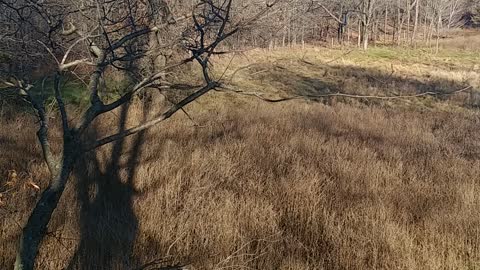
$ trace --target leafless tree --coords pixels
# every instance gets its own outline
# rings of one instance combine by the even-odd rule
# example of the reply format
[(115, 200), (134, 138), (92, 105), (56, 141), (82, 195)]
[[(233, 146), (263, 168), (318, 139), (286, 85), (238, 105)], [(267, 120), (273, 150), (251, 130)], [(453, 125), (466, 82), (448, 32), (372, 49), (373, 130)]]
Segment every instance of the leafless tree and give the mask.
[[(20, 65), (3, 70), (3, 84), (13, 89), (34, 108), (39, 121), (38, 139), (47, 165), (52, 177), (49, 186), (42, 194), (23, 229), (18, 247), (15, 269), (33, 269), (37, 253), (51, 217), (58, 204), (76, 161), (86, 153), (107, 144), (147, 129), (167, 119), (193, 101), (221, 85), (220, 81), (213, 79), (210, 73), (210, 58), (215, 55), (220, 44), (264, 15), (278, 1), (264, 2), (262, 7), (248, 17), (233, 14), (233, 0), (204, 0), (185, 3), (177, 2), (173, 8), (169, 1), (157, 0), (81, 0), (77, 1), (35, 0), (0, 0), (2, 10), (1, 19), (6, 29), (0, 38), (8, 57)], [(140, 93), (157, 89), (173, 89), (166, 73), (177, 71), (190, 62), (196, 62), (202, 70), (203, 84), (181, 100), (149, 120), (129, 129), (90, 142), (84, 135), (95, 119), (128, 103)], [(34, 92), (35, 71), (41, 67), (43, 75), (53, 73), (53, 87), (54, 97), (60, 116), (63, 133), (63, 145), (61, 154), (57, 155), (52, 152), (48, 136), (50, 121), (46, 111), (44, 95)], [(62, 80), (67, 76), (81, 76), (74, 72), (80, 67), (91, 73), (88, 79), (89, 105), (79, 121), (73, 121), (63, 98)], [(126, 75), (131, 83), (122, 91), (122, 95), (114, 100), (107, 100), (103, 94), (102, 80), (114, 72), (120, 72)], [(163, 58), (172, 50), (179, 50), (181, 58), (172, 63)], [(23, 51), (16, 50), (7, 44), (18, 44)]]
[[(13, 90), (32, 106), (39, 121), (38, 137), (47, 166), (52, 176), (50, 185), (42, 194), (23, 229), (18, 250), (15, 269), (31, 269), (51, 216), (56, 208), (76, 161), (86, 153), (107, 144), (147, 129), (167, 119), (193, 101), (222, 84), (211, 76), (209, 59), (225, 50), (248, 46), (257, 47), (295, 46), (310, 41), (333, 41), (337, 37), (338, 43), (343, 44), (355, 32), (359, 47), (368, 48), (370, 42), (377, 40), (378, 32), (383, 31), (385, 43), (389, 34), (397, 44), (414, 44), (419, 37), (430, 40), (435, 36), (438, 42), (442, 29), (456, 26), (466, 11), (479, 6), (474, 0), (328, 0), (324, 1), (310, 0), (283, 1), (277, 0), (193, 0), (189, 1), (157, 0), (0, 0), (0, 77), (2, 86)], [(169, 74), (179, 72), (189, 63), (196, 63), (201, 69), (203, 84), (151, 119), (136, 126), (93, 141), (88, 140), (84, 135), (95, 119), (128, 103), (141, 94), (176, 89)], [(60, 117), (63, 134), (62, 152), (58, 155), (53, 153), (48, 137), (50, 124), (45, 105), (45, 93), (36, 91), (38, 82), (46, 77), (53, 78), (53, 95)], [(82, 78), (88, 83), (89, 105), (79, 120), (73, 120), (63, 97), (62, 81), (71, 76)], [(109, 100), (103, 82), (113, 74), (121, 74), (128, 83), (117, 99)]]

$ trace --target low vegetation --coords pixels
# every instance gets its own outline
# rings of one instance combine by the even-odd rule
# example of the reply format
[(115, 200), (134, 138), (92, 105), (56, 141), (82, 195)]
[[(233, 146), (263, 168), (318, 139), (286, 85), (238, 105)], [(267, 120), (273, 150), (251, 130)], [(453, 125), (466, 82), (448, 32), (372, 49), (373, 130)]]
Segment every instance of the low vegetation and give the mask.
[[(37, 260), (38, 269), (150, 269), (170, 265), (187, 265), (191, 269), (480, 269), (480, 132), (480, 116), (475, 106), (475, 92), (480, 88), (479, 53), (470, 49), (455, 49), (445, 41), (445, 47), (435, 54), (427, 49), (371, 48), (368, 52), (319, 48), (287, 49), (268, 52), (257, 50), (231, 56), (217, 57), (214, 63), (218, 76), (228, 83), (226, 88), (197, 101), (165, 124), (100, 149), (80, 162), (51, 221)], [(28, 111), (13, 113), (14, 117), (0, 117), (0, 143), (2, 147), (0, 158), (0, 267), (6, 269), (13, 265), (15, 253), (13, 246), (41, 190), (47, 186), (48, 172), (35, 137), (35, 125)], [(138, 100), (127, 107), (99, 118), (88, 136), (97, 137), (149, 117), (154, 113), (147, 100)], [(413, 95), (426, 92), (443, 93), (439, 95), (382, 100), (373, 98), (315, 97), (326, 94), (340, 93), (386, 97)], [(51, 137), (54, 150), (58, 151), (61, 128), (54, 126)], [(310, 97), (277, 103), (266, 102), (260, 98), (278, 99), (297, 95)], [(12, 114), (7, 107), (2, 107), (2, 114)]]

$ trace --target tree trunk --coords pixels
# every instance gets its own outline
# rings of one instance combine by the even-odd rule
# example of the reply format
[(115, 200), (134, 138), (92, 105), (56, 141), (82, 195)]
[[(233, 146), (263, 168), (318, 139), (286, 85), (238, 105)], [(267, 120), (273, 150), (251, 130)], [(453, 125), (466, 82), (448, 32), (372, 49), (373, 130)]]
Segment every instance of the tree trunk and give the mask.
[(442, 25), (442, 20), (441, 13), (439, 12), (437, 25), (436, 32), (437, 37), (436, 38), (436, 46), (435, 53), (438, 54), (439, 52), (439, 44), (440, 36), (440, 32)]
[(348, 24), (346, 28), (347, 34), (347, 42), (350, 46), (351, 32)]
[(362, 6), (361, 33), (361, 39), (362, 47), (365, 51), (368, 47), (368, 22), (367, 5), (366, 1), (370, 1), (369, 0), (365, 0), (362, 2)]
[(288, 19), (287, 36), (287, 42), (289, 47), (293, 46), (292, 45), (292, 23), (291, 14), (291, 10), (289, 10), (288, 13)]
[(398, 5), (397, 12), (397, 30), (398, 28), (397, 35), (397, 45), (401, 45), (401, 42), (402, 26), (401, 10), (399, 6)]
[(392, 45), (394, 45), (396, 43), (397, 33), (398, 26), (397, 25), (398, 20), (397, 20), (394, 15), (393, 18), (393, 28), (392, 41)]
[(367, 50), (368, 49), (369, 39), (369, 34), (368, 30), (365, 30), (365, 32), (363, 38), (363, 50)]
[[(23, 229), (20, 239), (19, 247), (17, 253), (14, 269), (17, 270), (34, 270), (35, 259), (42, 241), (47, 232), (47, 227), (53, 213), (56, 208), (64, 190), (68, 179), (73, 169), (77, 154), (73, 151), (66, 150), (63, 158), (62, 165), (50, 185), (42, 194)], [(70, 149), (74, 149), (75, 146), (72, 144)]]
[(411, 40), (412, 46), (413, 44), (415, 48), (416, 46), (416, 36), (418, 27), (419, 11), (419, 4), (420, 0), (416, 0), (415, 5), (415, 11), (414, 26), (412, 35)]
[(428, 16), (425, 14), (423, 21), (424, 21), (423, 26), (423, 41), (426, 42), (427, 42), (428, 37), (427, 33), (428, 35), (428, 24), (427, 26), (428, 20)]
[(454, 17), (457, 12), (458, 4), (458, 2), (460, 1), (456, 0), (451, 3), (450, 8), (448, 23), (447, 28), (450, 29), (453, 23)]
[(410, 0), (407, 0), (406, 3), (407, 15), (406, 21), (407, 19), (407, 28), (405, 32), (405, 41), (406, 39), (407, 43), (410, 38), (410, 31), (411, 13), (411, 9), (410, 11), (411, 4)]
[(372, 20), (375, 2), (374, 0), (364, 0), (362, 3), (362, 24), (361, 22), (362, 30), (362, 35), (363, 49), (366, 50), (368, 49), (370, 28)]
[(385, 6), (384, 27), (384, 45), (388, 44), (387, 43), (387, 32), (388, 16), (388, 5)]
[(357, 38), (358, 47), (362, 46), (361, 45), (362, 37), (362, 24), (361, 20), (359, 20), (358, 27), (358, 40)]
[(339, 44), (343, 44), (344, 38), (345, 26), (346, 26), (348, 22), (347, 13), (344, 13), (343, 10), (343, 5), (340, 10), (340, 14), (341, 14), (340, 18), (341, 22), (339, 22), (338, 27), (338, 40)]
[(430, 24), (428, 30), (428, 32), (427, 37), (428, 35), (427, 42), (428, 46), (431, 46), (431, 44), (433, 36), (433, 30), (435, 22), (435, 18), (433, 14), (432, 17), (430, 19)]
[(302, 49), (305, 49), (305, 23), (303, 23), (302, 26), (301, 39)]

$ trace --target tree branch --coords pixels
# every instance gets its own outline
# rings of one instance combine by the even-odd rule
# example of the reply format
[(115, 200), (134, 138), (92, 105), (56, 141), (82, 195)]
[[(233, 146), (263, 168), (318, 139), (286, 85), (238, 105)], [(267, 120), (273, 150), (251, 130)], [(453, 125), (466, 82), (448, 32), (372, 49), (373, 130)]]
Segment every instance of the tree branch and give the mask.
[(220, 86), (218, 82), (211, 82), (205, 86), (176, 104), (166, 111), (155, 118), (136, 127), (128, 129), (119, 133), (106, 137), (97, 141), (93, 144), (85, 148), (86, 152), (91, 151), (97, 148), (107, 144), (121, 139), (132, 135), (149, 128), (171, 117), (175, 113), (193, 101), (202, 96), (211, 90), (215, 88)]
[(54, 176), (57, 171), (57, 162), (52, 152), (48, 137), (49, 124), (49, 120), (44, 107), (43, 102), (39, 102), (31, 95), (30, 90), (34, 85), (25, 85), (23, 82), (19, 81), (15, 84), (10, 82), (9, 85), (12, 85), (20, 91), (20, 95), (24, 97), (33, 107), (35, 110), (40, 123), (39, 131), (38, 129), (37, 133), (37, 137), (39, 141), (45, 161), (50, 172)]
[(61, 95), (60, 86), (60, 82), (61, 76), (58, 72), (55, 76), (54, 81), (54, 86), (55, 98), (58, 105), (61, 116), (64, 138), (69, 134), (68, 118), (65, 106), (63, 99)]
[(303, 99), (327, 98), (330, 97), (341, 97), (357, 99), (378, 99), (383, 100), (406, 99), (415, 98), (427, 96), (437, 96), (454, 95), (459, 93), (464, 92), (472, 88), (472, 86), (468, 86), (459, 90), (447, 93), (431, 92), (426, 92), (418, 94), (413, 95), (391, 96), (362, 95), (347, 94), (341, 93), (322, 94), (316, 95), (297, 95), (286, 97), (279, 98), (275, 98), (265, 97), (264, 93), (256, 92), (249, 92), (225, 87), (217, 88), (216, 91), (221, 92), (228, 92), (242, 95), (255, 97), (262, 100), (267, 102), (274, 103)]

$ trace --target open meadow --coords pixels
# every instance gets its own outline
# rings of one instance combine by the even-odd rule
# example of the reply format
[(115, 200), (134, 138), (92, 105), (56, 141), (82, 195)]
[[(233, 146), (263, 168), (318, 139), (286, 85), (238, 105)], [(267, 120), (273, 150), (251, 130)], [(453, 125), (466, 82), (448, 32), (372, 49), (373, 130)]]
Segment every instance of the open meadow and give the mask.
[[(48, 227), (48, 231), (37, 258), (37, 269), (157, 269), (170, 265), (185, 266), (189, 269), (262, 269), (268, 270), (347, 269), (480, 269), (480, 90), (480, 35), (469, 34), (459, 40), (442, 40), (438, 54), (428, 48), (406, 48), (372, 47), (367, 50), (314, 47), (277, 49), (272, 51), (258, 49), (213, 58), (214, 76), (225, 82), (225, 87), (209, 93), (160, 125), (92, 152), (79, 161)], [(43, 160), (36, 136), (35, 119), (29, 110), (17, 112), (2, 104), (0, 123), (0, 269), (10, 269), (15, 259), (15, 248), (22, 228), (41, 191), (48, 186), (48, 169)], [(97, 119), (87, 135), (93, 138), (132, 126), (136, 121), (150, 118), (159, 109), (146, 100), (137, 100)], [(61, 126), (52, 125), (50, 134), (53, 151), (60, 151)], [(81, 112), (84, 100), (73, 93), (68, 106)], [(60, 117), (53, 110), (50, 117)]]

